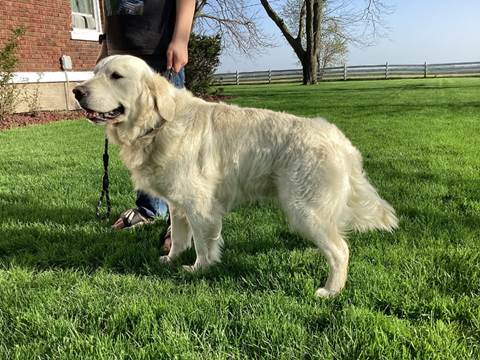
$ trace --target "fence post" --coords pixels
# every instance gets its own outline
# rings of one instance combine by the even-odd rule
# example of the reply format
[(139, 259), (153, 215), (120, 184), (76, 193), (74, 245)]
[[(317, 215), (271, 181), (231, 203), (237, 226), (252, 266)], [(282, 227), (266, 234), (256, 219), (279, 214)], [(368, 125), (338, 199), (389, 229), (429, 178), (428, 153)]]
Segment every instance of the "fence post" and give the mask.
[(427, 78), (428, 70), (427, 63), (425, 60), (424, 67), (424, 78)]
[(389, 71), (389, 66), (388, 62), (386, 62), (385, 67), (385, 79), (388, 79)]
[(268, 72), (268, 82), (270, 85), (271, 81), (271, 69), (269, 69)]
[(236, 85), (239, 85), (239, 81), (240, 83), (239, 78), (239, 73), (237, 69), (236, 71)]
[(343, 80), (347, 80), (347, 66), (348, 65), (344, 64), (344, 69)]

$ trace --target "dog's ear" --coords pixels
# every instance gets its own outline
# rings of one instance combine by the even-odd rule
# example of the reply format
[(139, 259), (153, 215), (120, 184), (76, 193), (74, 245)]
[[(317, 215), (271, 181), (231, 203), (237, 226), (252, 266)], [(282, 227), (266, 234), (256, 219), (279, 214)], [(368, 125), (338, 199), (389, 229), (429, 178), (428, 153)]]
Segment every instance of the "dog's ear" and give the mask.
[(154, 100), (155, 106), (158, 112), (163, 119), (167, 121), (172, 121), (175, 115), (175, 110), (176, 106), (175, 102), (173, 98), (173, 86), (164, 78), (158, 74), (154, 74), (147, 82), (149, 88)]

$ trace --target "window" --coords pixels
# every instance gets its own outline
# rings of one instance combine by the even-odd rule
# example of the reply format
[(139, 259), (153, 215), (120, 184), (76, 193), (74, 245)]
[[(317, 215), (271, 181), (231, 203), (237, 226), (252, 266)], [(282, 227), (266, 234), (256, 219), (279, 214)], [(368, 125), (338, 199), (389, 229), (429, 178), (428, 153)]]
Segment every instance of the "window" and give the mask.
[(72, 9), (72, 28), (71, 37), (72, 39), (97, 41), (101, 31), (100, 12), (98, 0), (70, 0)]

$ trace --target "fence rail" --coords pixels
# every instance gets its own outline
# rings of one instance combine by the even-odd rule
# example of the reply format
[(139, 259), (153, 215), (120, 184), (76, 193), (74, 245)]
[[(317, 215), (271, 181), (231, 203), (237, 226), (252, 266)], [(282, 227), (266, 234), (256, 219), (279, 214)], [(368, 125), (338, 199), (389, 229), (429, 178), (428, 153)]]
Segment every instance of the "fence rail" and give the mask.
[[(409, 64), (387, 64), (371, 65), (339, 66), (333, 67), (329, 67), (319, 70), (318, 77), (323, 80), (377, 79), (412, 78), (425, 77), (480, 76), (480, 62), (437, 63)], [(220, 73), (214, 75), (215, 84), (220, 85), (259, 84), (264, 83), (293, 82), (302, 82), (302, 69), (288, 69), (286, 70), (270, 70), (250, 72)]]

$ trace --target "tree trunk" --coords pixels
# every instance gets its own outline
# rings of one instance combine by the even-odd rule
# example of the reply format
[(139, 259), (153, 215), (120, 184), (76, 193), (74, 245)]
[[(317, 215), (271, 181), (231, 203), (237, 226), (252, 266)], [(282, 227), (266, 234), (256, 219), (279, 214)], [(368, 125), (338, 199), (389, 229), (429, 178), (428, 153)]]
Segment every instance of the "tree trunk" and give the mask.
[(313, 6), (313, 0), (305, 0), (306, 8), (306, 19), (305, 23), (306, 29), (305, 28), (306, 42), (306, 53), (302, 62), (303, 70), (303, 85), (314, 84), (316, 80), (313, 72), (313, 68), (312, 59), (315, 55), (314, 50), (313, 37), (314, 39), (313, 16), (314, 11)]
[(301, 62), (303, 67), (303, 84), (316, 84), (318, 80), (318, 51), (321, 27), (320, 24), (321, 16), (324, 4), (324, 0), (305, 0), (306, 12), (305, 32), (306, 36), (306, 53), (304, 58)]
[(312, 52), (309, 56), (308, 62), (307, 65), (307, 70), (309, 77), (308, 85), (309, 84), (316, 84), (318, 80), (318, 53), (316, 52)]
[(313, 67), (314, 63), (311, 62), (311, 58), (306, 53), (305, 55), (302, 61), (301, 61), (303, 73), (303, 84), (306, 85), (314, 84), (316, 83), (316, 79), (315, 74)]
[(318, 53), (320, 30), (321, 29), (320, 22), (325, 4), (325, 0), (305, 0), (304, 9), (302, 6), (302, 14), (305, 8), (305, 23), (306, 49), (302, 47), (302, 32), (303, 21), (300, 21), (300, 27), (297, 37), (293, 37), (286, 26), (284, 21), (273, 9), (267, 0), (261, 0), (261, 3), (265, 9), (268, 15), (274, 22), (281, 31), (289, 43), (299, 59), (302, 65), (303, 75), (303, 84), (316, 84), (318, 73)]
[(325, 9), (325, 0), (313, 0), (313, 22), (312, 26), (313, 30), (313, 36), (312, 47), (313, 47), (311, 56), (312, 66), (312, 73), (314, 74), (312, 83), (318, 83), (318, 63), (319, 51), (321, 35), (321, 21), (324, 9)]

